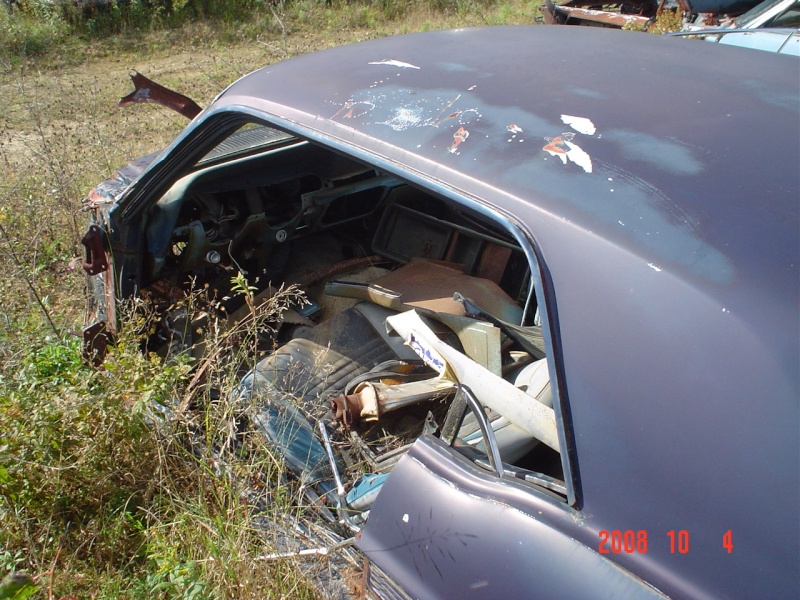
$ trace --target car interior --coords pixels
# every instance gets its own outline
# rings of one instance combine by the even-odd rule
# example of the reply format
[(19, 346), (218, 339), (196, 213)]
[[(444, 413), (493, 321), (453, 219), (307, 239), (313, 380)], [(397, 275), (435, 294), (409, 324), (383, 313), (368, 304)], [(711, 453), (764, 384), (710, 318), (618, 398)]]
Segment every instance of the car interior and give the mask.
[(205, 286), (233, 320), (245, 310), (243, 298), (232, 292), (232, 279), (241, 272), (255, 289), (257, 302), (265, 302), (283, 286), (297, 284), (306, 298), (285, 312), (254, 368), (243, 376), (233, 399), (245, 410), (251, 424), (268, 437), (306, 493), (330, 517), (358, 527), (392, 468), (420, 435), (434, 435), (475, 466), (522, 485), (532, 485), (563, 501), (566, 491), (553, 414), (553, 393), (529, 261), (518, 241), (500, 225), (459, 202), (426, 191), (395, 176), (331, 150), (254, 123), (225, 138), (176, 181), (147, 214), (145, 267), (142, 294), (168, 314), (149, 342), (152, 348), (188, 348), (197, 342), (190, 327), (178, 327), (168, 313), (179, 293)]

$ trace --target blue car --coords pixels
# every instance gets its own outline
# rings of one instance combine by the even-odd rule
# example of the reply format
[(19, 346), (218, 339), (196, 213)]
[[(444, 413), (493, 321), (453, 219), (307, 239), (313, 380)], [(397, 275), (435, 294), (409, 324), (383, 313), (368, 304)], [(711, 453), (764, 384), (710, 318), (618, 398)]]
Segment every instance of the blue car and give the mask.
[(252, 428), (268, 438), (331, 531), (355, 536), (370, 593), (387, 598), (797, 598), (800, 557), (800, 110), (796, 59), (602, 28), (490, 27), (414, 34), (341, 47), (267, 66), (232, 84), (206, 108), (188, 107), (192, 121), (167, 149), (124, 166), (85, 200), (92, 219), (84, 241), (92, 307), (84, 336), (88, 356), (96, 361), (124, 324), (117, 302), (136, 296), (163, 319), (151, 345), (188, 350), (198, 341), (170, 307), (178, 293), (205, 287), (236, 314), (232, 278), (240, 272), (261, 300), (283, 285), (297, 284), (306, 294), (278, 325), (278, 349), (265, 352), (231, 396)]

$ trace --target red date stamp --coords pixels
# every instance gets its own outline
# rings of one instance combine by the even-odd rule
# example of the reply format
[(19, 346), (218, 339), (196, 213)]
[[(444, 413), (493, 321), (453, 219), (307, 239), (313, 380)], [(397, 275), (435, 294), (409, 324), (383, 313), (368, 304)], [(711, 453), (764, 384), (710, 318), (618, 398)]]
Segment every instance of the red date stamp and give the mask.
[(619, 530), (608, 531), (604, 530), (599, 532), (600, 538), (600, 542), (598, 550), (600, 554), (619, 553), (623, 552), (628, 553), (646, 553), (648, 548), (648, 534), (646, 530), (638, 530), (640, 531), (628, 530), (623, 531)]
[[(638, 553), (645, 554), (648, 550), (648, 532), (644, 530), (615, 530), (609, 531), (603, 530), (599, 532), (600, 542), (598, 548), (600, 554)], [(666, 532), (670, 553), (675, 554), (687, 554), (690, 550), (690, 535), (688, 530), (671, 530)], [(722, 537), (722, 547), (730, 554), (733, 550), (732, 530), (728, 530)]]

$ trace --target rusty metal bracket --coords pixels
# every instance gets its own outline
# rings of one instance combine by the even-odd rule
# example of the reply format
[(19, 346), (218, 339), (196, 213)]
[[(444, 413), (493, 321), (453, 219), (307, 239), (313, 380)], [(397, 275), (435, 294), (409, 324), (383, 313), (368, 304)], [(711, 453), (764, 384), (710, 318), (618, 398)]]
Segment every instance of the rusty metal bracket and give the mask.
[(119, 108), (139, 103), (155, 103), (171, 109), (191, 120), (202, 111), (201, 107), (190, 98), (154, 82), (133, 69), (129, 74), (135, 88), (133, 92), (121, 98), (118, 104)]
[(89, 276), (93, 276), (108, 270), (109, 266), (104, 245), (104, 236), (101, 228), (93, 223), (88, 229), (81, 242), (86, 249), (86, 256), (82, 261), (83, 268)]
[(85, 361), (89, 364), (95, 367), (99, 367), (104, 361), (111, 338), (106, 328), (106, 323), (101, 321), (89, 326), (83, 330), (83, 335), (82, 354)]
[(379, 420), (385, 413), (397, 410), (406, 406), (442, 397), (452, 393), (454, 386), (453, 382), (437, 377), (406, 383), (388, 383), (364, 381), (358, 384), (352, 394), (343, 394), (331, 399), (331, 409), (335, 419), (339, 421), (348, 429), (360, 421), (373, 422)]

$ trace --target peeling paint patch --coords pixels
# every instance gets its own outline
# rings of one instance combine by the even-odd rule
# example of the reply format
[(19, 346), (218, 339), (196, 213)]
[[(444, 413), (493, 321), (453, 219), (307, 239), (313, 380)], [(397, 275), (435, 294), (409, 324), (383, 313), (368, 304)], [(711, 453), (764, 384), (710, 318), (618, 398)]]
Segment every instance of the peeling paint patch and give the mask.
[(545, 138), (549, 143), (544, 146), (543, 150), (547, 152), (552, 156), (559, 157), (565, 165), (569, 160), (582, 168), (587, 173), (592, 173), (593, 169), (591, 158), (582, 148), (576, 144), (572, 143), (575, 134), (570, 132), (566, 132), (554, 138)]
[[(549, 143), (542, 148), (553, 156), (566, 155), (569, 150), (568, 141), (574, 139), (574, 134), (570, 133), (565, 133), (554, 138), (545, 138)], [(564, 160), (564, 164), (566, 164), (566, 160)]]
[(594, 135), (596, 132), (596, 127), (590, 119), (587, 118), (561, 114), (561, 119), (563, 123), (571, 127), (576, 131), (582, 134), (589, 135)]
[(375, 108), (375, 104), (367, 101), (355, 101), (351, 99), (344, 103), (342, 107), (333, 115), (332, 119), (339, 117), (346, 119), (357, 118), (365, 115)]
[[(511, 137), (506, 140), (510, 143), (515, 140), (518, 134), (522, 133), (523, 129), (515, 124), (511, 124), (506, 127), (506, 130), (511, 133)], [(524, 141), (521, 137), (517, 142), (522, 142)]]
[(441, 124), (448, 120), (457, 118), (461, 115), (461, 111), (456, 111), (440, 119), (433, 124), (433, 126), (437, 127)]
[(458, 116), (458, 111), (455, 112), (448, 116), (444, 116), (444, 113), (449, 109), (461, 98), (461, 94), (459, 94), (454, 98), (447, 102), (435, 119), (433, 125), (438, 127), (439, 124), (444, 121), (451, 117)]
[(412, 64), (392, 59), (385, 59), (381, 61), (375, 61), (367, 63), (373, 65), (382, 65), (393, 66), (398, 68), (409, 69), (414, 69), (418, 70), (421, 68)]
[[(462, 150), (458, 147), (469, 135), (468, 129), (484, 117), (475, 105), (466, 104), (462, 93), (456, 92), (420, 95), (405, 87), (375, 81), (372, 87), (382, 83), (380, 90), (358, 90), (343, 101), (330, 101), (331, 105), (336, 107), (331, 118), (345, 124), (349, 122), (356, 122), (365, 127), (387, 127), (397, 133), (406, 133), (410, 131), (431, 128), (443, 130), (444, 142), (439, 141), (439, 148), (446, 147), (450, 153), (458, 154)], [(419, 134), (423, 137), (412, 140), (418, 148), (437, 148), (433, 138), (439, 138), (440, 134), (431, 132)], [(453, 135), (453, 141), (447, 140), (447, 135)], [(426, 143), (419, 143), (424, 138)]]
[(385, 126), (386, 125), (397, 131), (404, 131), (410, 128), (419, 126), (425, 123), (424, 111), (418, 107), (402, 107), (394, 110), (389, 119), (377, 123)]
[(453, 135), (454, 140), (448, 150), (451, 153), (456, 153), (458, 146), (462, 143), (468, 138), (469, 134), (467, 130), (462, 127), (460, 127)]

